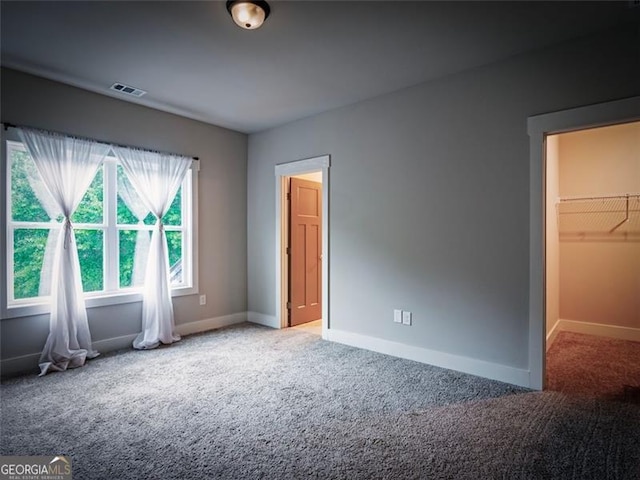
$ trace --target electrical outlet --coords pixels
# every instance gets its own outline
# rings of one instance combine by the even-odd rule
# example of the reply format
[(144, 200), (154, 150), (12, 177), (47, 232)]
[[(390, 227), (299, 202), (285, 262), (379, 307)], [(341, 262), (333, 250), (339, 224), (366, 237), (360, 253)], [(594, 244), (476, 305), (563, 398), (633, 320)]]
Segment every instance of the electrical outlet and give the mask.
[(402, 310), (397, 309), (395, 310), (394, 311), (394, 317), (393, 319), (394, 323), (402, 323)]
[(412, 313), (408, 311), (402, 311), (402, 322), (404, 325), (408, 325), (410, 326), (412, 322)]
[(199, 300), (200, 305), (206, 305), (206, 295), (200, 295)]

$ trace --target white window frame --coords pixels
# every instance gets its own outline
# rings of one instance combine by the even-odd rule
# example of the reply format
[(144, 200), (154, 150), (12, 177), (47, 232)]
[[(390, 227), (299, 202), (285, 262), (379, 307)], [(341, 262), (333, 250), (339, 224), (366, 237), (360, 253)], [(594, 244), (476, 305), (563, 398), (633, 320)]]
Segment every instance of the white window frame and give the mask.
[[(87, 308), (97, 307), (142, 301), (142, 287), (119, 287), (119, 229), (136, 230), (140, 228), (151, 230), (153, 226), (125, 225), (117, 225), (117, 159), (112, 155), (108, 155), (103, 164), (104, 200), (103, 224), (73, 224), (76, 229), (94, 229), (103, 231), (104, 250), (103, 259), (104, 282), (102, 291), (84, 293)], [(25, 299), (13, 299), (13, 233), (15, 226), (30, 227), (29, 222), (12, 222), (11, 217), (11, 169), (9, 153), (11, 148), (25, 148), (16, 136), (3, 131), (2, 146), (2, 157), (4, 166), (0, 180), (2, 184), (2, 204), (6, 205), (0, 213), (0, 220), (2, 224), (0, 262), (4, 273), (0, 281), (2, 319), (50, 313), (50, 296)], [(182, 186), (182, 226), (164, 225), (166, 231), (181, 231), (183, 235), (182, 241), (183, 263), (183, 283), (172, 288), (172, 297), (198, 294), (197, 234), (198, 202), (198, 182), (199, 160), (194, 160)], [(43, 222), (35, 222), (34, 227), (42, 226)]]

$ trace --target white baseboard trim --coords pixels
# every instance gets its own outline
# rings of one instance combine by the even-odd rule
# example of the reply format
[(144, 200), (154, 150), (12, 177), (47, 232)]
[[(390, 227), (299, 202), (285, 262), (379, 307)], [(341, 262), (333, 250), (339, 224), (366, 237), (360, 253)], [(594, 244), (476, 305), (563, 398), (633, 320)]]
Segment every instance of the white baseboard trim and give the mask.
[[(31, 373), (39, 373), (38, 365), (41, 353), (39, 352), (21, 356), (4, 359), (0, 362), (0, 372), (2, 377)], [(128, 335), (101, 340), (92, 342), (93, 348), (99, 352), (102, 353), (131, 347), (134, 339), (136, 338), (137, 334)]]
[(566, 331), (591, 335), (600, 336), (633, 341), (640, 341), (640, 328), (625, 327), (594, 323), (563, 319), (559, 319), (557, 323), (557, 330), (562, 331)]
[(41, 353), (35, 353), (16, 357), (5, 359), (0, 362), (0, 372), (2, 377), (8, 377), (23, 374), (33, 373), (34, 375), (40, 373), (38, 364)]
[[(177, 325), (176, 332), (180, 335), (189, 335), (219, 328), (235, 324), (242, 323), (247, 321), (247, 312), (240, 312), (234, 314), (191, 322)], [(21, 356), (4, 359), (0, 362), (0, 374), (4, 377), (33, 372), (34, 373), (39, 373), (38, 365), (40, 352)], [(102, 353), (127, 348), (132, 348), (132, 343), (138, 334), (131, 334), (123, 336), (100, 340), (92, 342), (93, 348)]]
[(415, 361), (500, 381), (525, 387), (530, 387), (530, 371), (471, 358), (413, 346), (369, 336), (333, 329), (327, 329), (327, 340)]
[(557, 320), (549, 332), (546, 337), (546, 351), (548, 351), (550, 347), (555, 340), (560, 330), (560, 320)]
[(104, 353), (116, 350), (128, 348), (132, 347), (132, 343), (138, 334), (131, 334), (128, 335), (101, 340), (92, 342), (93, 348), (99, 352)]
[(265, 326), (277, 329), (281, 328), (280, 322), (276, 318), (275, 316), (268, 315), (260, 313), (248, 311), (247, 314), (247, 321), (251, 323), (259, 324)]
[(216, 329), (235, 324), (242, 323), (247, 321), (247, 312), (239, 312), (233, 314), (217, 317), (176, 325), (176, 332), (180, 335), (188, 335)]

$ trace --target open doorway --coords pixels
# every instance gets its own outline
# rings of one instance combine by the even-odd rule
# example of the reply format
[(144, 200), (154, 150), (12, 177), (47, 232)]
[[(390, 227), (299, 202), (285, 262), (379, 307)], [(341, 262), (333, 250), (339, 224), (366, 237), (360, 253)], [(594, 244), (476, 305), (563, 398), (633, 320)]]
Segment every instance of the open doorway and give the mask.
[(329, 327), (329, 297), (328, 293), (329, 277), (329, 197), (329, 155), (284, 164), (276, 165), (276, 268), (277, 274), (276, 315), (280, 328), (292, 327), (306, 330), (326, 337)]
[(546, 221), (545, 207), (546, 203), (546, 150), (547, 138), (551, 135), (585, 129), (640, 121), (640, 96), (628, 98), (532, 116), (527, 119), (527, 131), (530, 139), (529, 212), (529, 351), (529, 387), (540, 390), (545, 387), (546, 305), (545, 285), (546, 255), (545, 241)]
[(546, 139), (545, 218), (545, 282), (546, 388), (570, 393), (633, 401), (640, 400), (640, 122), (630, 122), (549, 135)]

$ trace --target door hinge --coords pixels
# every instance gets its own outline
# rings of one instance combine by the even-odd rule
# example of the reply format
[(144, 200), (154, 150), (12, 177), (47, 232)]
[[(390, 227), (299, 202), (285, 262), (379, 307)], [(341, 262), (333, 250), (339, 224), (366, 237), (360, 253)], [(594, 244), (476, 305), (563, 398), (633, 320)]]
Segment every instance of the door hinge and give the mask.
[(286, 253), (288, 256), (291, 252), (290, 251), (290, 247), (286, 247)]
[(291, 302), (287, 302), (287, 309), (291, 309), (292, 307), (292, 306)]
[(289, 200), (291, 200), (291, 193), (287, 193), (286, 195), (286, 199)]

